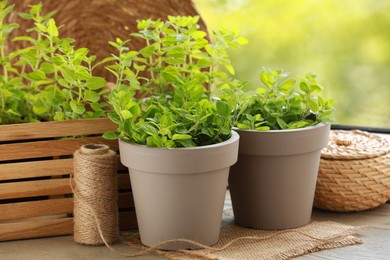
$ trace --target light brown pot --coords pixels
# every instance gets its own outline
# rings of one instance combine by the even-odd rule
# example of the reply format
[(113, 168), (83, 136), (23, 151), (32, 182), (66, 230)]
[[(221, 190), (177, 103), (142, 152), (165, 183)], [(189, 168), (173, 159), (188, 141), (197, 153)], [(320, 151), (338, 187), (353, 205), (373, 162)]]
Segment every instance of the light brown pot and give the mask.
[(236, 130), (240, 136), (239, 160), (231, 169), (229, 180), (229, 187), (231, 194), (233, 209), (236, 223), (243, 226), (261, 229), (284, 229), (298, 227), (306, 224), (310, 221), (315, 190), (321, 151), (328, 143), (330, 124), (321, 124), (317, 126), (293, 130), (278, 130), (264, 131)]
[[(193, 148), (182, 148), (170, 149), (150, 148), (145, 146), (132, 144), (119, 140), (121, 160), (129, 169), (141, 241), (144, 245), (152, 247), (168, 240), (177, 239), (186, 239), (198, 242), (204, 245), (213, 245), (218, 241), (220, 230), (224, 203), (230, 166), (237, 162), (239, 137), (236, 132), (232, 132), (232, 137), (225, 142), (213, 145)], [(184, 242), (176, 242), (165, 245), (161, 249), (172, 250), (189, 248), (194, 249), (198, 247)]]

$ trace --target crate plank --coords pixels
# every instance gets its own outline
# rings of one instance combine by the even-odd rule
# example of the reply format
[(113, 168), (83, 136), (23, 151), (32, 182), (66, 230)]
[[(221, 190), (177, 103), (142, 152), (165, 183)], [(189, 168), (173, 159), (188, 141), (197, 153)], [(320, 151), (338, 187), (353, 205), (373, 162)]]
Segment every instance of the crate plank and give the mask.
[[(73, 172), (73, 158), (69, 158), (67, 159), (54, 159), (38, 161), (33, 161), (13, 163), (8, 163), (0, 164), (0, 181), (14, 180), (18, 179), (51, 176), (56, 176), (67, 175)], [(118, 155), (118, 170), (127, 170), (127, 168), (121, 164)]]
[(67, 218), (56, 218), (42, 219), (22, 222), (10, 223), (0, 223), (0, 241), (5, 241), (9, 240), (22, 239), (44, 237), (60, 235), (68, 235), (73, 233), (73, 218), (69, 217)]
[[(60, 198), (56, 199), (51, 199), (35, 201), (31, 201), (12, 203), (0, 204), (0, 221), (5, 221), (28, 218), (43, 216), (48, 216), (53, 215), (73, 213), (73, 198)], [(130, 208), (134, 208), (133, 196), (131, 192), (127, 192), (118, 194), (118, 209)]]
[(127, 173), (123, 174), (119, 174), (117, 175), (117, 179), (118, 189), (123, 189), (130, 188), (130, 181), (129, 174), (125, 174)]
[(137, 228), (136, 212), (134, 211), (130, 211), (128, 212), (123, 212), (119, 213), (119, 228), (122, 229), (133, 229)]
[[(64, 217), (62, 218), (54, 218), (40, 219), (28, 221), (11, 223), (0, 223), (0, 241), (4, 241), (21, 239), (36, 238), (53, 236), (64, 235), (69, 235), (73, 234), (73, 217)], [(132, 229), (137, 228), (137, 223), (136, 219), (135, 212), (121, 212), (119, 215), (119, 229)]]
[(53, 122), (44, 122), (21, 124), (2, 125), (0, 128), (0, 142), (4, 141), (27, 140), (45, 138), (59, 137), (83, 135), (101, 134), (107, 131), (114, 130), (117, 128), (108, 118), (102, 118), (100, 119), (70, 120), (69, 121)]
[[(70, 181), (67, 177), (62, 179), (37, 180), (35, 181), (24, 181), (1, 184), (0, 197), (2, 199), (12, 199), (19, 198), (43, 196), (56, 195), (71, 194)], [(0, 216), (0, 220), (9, 219), (9, 215), (27, 214), (19, 217), (28, 217), (29, 213), (31, 217), (37, 216), (36, 210), (42, 210), (39, 212), (45, 212), (49, 215), (56, 214), (58, 213), (52, 212), (49, 209), (45, 209), (46, 205), (48, 207), (54, 206), (53, 210), (57, 210), (56, 207), (65, 206), (61, 203), (70, 203), (68, 199), (61, 200), (59, 199), (51, 199), (53, 200), (34, 201), (22, 202), (0, 205), (0, 212), (2, 212), (2, 216)], [(133, 208), (134, 206), (132, 194), (131, 192), (118, 193), (119, 208)], [(130, 189), (130, 182), (127, 174), (120, 174), (118, 177), (118, 187), (123, 189), (125, 188)], [(64, 213), (68, 213), (72, 211), (67, 211)], [(24, 213), (19, 211), (24, 210)], [(39, 203), (42, 203), (41, 207)]]
[(69, 177), (65, 179), (51, 179), (47, 180), (25, 181), (6, 183), (0, 184), (1, 187), (0, 192), (0, 199), (9, 199), (20, 198), (33, 197), (55, 195), (71, 194), (70, 182)]
[(65, 139), (61, 140), (39, 141), (31, 143), (18, 143), (4, 144), (0, 145), (0, 161), (6, 161), (22, 159), (31, 158), (41, 158), (57, 156), (71, 155), (81, 146), (90, 143), (103, 143), (109, 145), (110, 149), (116, 150), (118, 149), (118, 145), (117, 141), (107, 140), (102, 137), (84, 137), (86, 138)]
[(30, 218), (34, 217), (54, 215), (72, 213), (73, 211), (73, 198), (60, 198), (58, 199), (53, 199), (34, 201), (22, 202), (14, 203), (0, 204), (0, 221), (4, 221), (16, 219)]
[(119, 193), (118, 196), (118, 207), (119, 209), (128, 208), (134, 208), (134, 202), (132, 192), (125, 192), (123, 193)]
[(24, 178), (29, 178), (51, 176), (58, 176), (65, 175), (69, 174), (73, 172), (73, 161), (72, 157), (67, 159), (46, 160), (38, 161), (33, 161), (16, 163), (12, 163), (0, 164), (0, 181), (21, 179)]
[[(72, 192), (69, 178), (61, 178), (59, 179), (40, 180), (30, 181), (24, 181), (5, 183), (0, 184), (1, 186), (0, 195), (0, 199), (6, 199), (19, 198), (32, 197), (43, 196), (56, 195), (71, 194)], [(127, 174), (120, 174), (117, 179), (118, 183), (118, 188), (122, 189), (126, 188), (130, 188), (130, 182), (129, 178)]]

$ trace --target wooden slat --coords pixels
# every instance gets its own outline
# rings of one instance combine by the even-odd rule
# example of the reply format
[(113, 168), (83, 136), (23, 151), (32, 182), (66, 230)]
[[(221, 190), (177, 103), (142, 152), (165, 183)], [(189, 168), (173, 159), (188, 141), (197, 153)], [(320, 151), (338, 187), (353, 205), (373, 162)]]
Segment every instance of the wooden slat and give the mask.
[(72, 213), (73, 211), (73, 198), (61, 198), (59, 199), (52, 199), (36, 201), (21, 202), (15, 203), (0, 204), (0, 221), (11, 220), (34, 217), (54, 215)]
[(119, 209), (128, 208), (134, 208), (134, 204), (132, 192), (126, 192), (124, 193), (119, 193), (118, 196), (118, 207)]
[(26, 181), (8, 183), (4, 183), (0, 184), (1, 187), (0, 192), (0, 199), (7, 199), (20, 198), (42, 196), (55, 195), (66, 194), (70, 194), (71, 192), (69, 177), (65, 179), (52, 179), (48, 180)]
[(107, 118), (102, 118), (100, 119), (70, 120), (69, 121), (53, 122), (44, 122), (20, 124), (2, 125), (0, 127), (0, 142), (5, 141), (24, 140), (45, 138), (58, 137), (82, 135), (101, 134), (107, 131), (116, 129), (116, 125)]
[(68, 218), (61, 218), (47, 219), (35, 220), (13, 223), (4, 223), (0, 224), (0, 241), (4, 241), (11, 240), (33, 238), (43, 237), (73, 234), (73, 218)]
[(124, 189), (131, 188), (130, 179), (129, 175), (125, 173), (126, 174), (118, 174), (117, 177), (118, 188), (120, 189)]
[(136, 217), (136, 212), (134, 211), (131, 211), (127, 212), (123, 212), (119, 213), (119, 228), (122, 229), (133, 229), (138, 227)]
[(84, 144), (93, 143), (103, 143), (109, 145), (111, 149), (118, 150), (118, 145), (117, 141), (111, 140), (107, 140), (101, 137), (87, 137), (85, 138), (80, 138), (59, 140), (41, 141), (34, 142), (30, 143), (18, 143), (4, 144), (0, 145), (0, 161), (14, 160), (30, 158), (39, 158), (57, 156), (67, 155), (71, 155)]
[[(21, 239), (36, 238), (53, 236), (64, 235), (69, 235), (73, 234), (73, 217), (66, 217), (62, 218), (58, 218), (38, 219), (40, 220), (32, 219), (31, 221), (27, 221), (12, 223), (0, 223), (0, 241), (4, 241)], [(137, 224), (135, 212), (123, 212), (119, 214), (119, 229), (132, 229), (137, 228)]]
[[(73, 157), (68, 159), (57, 159), (49, 160), (35, 161), (12, 163), (8, 163), (0, 164), (0, 181), (9, 180), (13, 180), (25, 178), (29, 178), (51, 176), (59, 176), (68, 174), (73, 173)], [(123, 170), (128, 169), (120, 163), (118, 155), (118, 170)]]
[(56, 159), (54, 160), (32, 161), (28, 162), (12, 163), (4, 164), (0, 164), (0, 180), (12, 180), (24, 178), (29, 178), (51, 176), (57, 176), (69, 174), (73, 172), (73, 159)]
[[(19, 202), (15, 203), (0, 204), (0, 221), (13, 220), (18, 219), (62, 214), (73, 213), (73, 198), (61, 198), (57, 199), (53, 199), (34, 201)], [(120, 193), (118, 196), (118, 209), (127, 208), (134, 208), (133, 196), (131, 192), (127, 192), (125, 193)]]

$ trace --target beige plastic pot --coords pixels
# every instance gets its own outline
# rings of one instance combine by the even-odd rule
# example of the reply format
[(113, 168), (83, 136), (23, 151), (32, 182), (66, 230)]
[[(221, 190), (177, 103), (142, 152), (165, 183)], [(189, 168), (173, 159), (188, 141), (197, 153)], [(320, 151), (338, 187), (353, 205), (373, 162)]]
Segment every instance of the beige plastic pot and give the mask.
[(231, 169), (229, 180), (229, 186), (234, 214), (236, 223), (243, 226), (259, 229), (283, 229), (299, 227), (306, 224), (310, 221), (321, 152), (328, 142), (330, 130), (330, 124), (320, 124), (316, 126), (293, 130), (277, 130), (265, 131), (235, 130), (240, 134), (239, 160)]
[[(165, 241), (175, 239), (186, 239), (198, 242), (207, 246), (215, 244), (219, 238), (224, 203), (230, 166), (237, 162), (239, 137), (236, 132), (232, 132), (232, 137), (228, 140), (218, 144), (193, 148), (178, 148), (172, 149), (150, 148), (145, 146), (132, 144), (119, 140), (121, 162), (129, 168), (130, 177), (141, 241), (145, 245), (151, 247), (156, 246)], [(160, 247), (166, 250), (189, 249), (197, 249), (193, 244), (182, 242), (174, 242)]]

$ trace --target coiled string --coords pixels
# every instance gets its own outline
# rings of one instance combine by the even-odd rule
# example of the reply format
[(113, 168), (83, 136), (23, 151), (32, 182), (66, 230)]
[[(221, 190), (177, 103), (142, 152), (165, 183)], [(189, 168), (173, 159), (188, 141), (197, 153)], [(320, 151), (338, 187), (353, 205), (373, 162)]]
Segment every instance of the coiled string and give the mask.
[(119, 240), (117, 194), (118, 190), (117, 183), (117, 156), (115, 152), (109, 149), (108, 145), (100, 144), (88, 144), (83, 146), (74, 153), (74, 175), (71, 179), (71, 185), (74, 195), (74, 241), (81, 244), (90, 245), (95, 245), (112, 244)]

